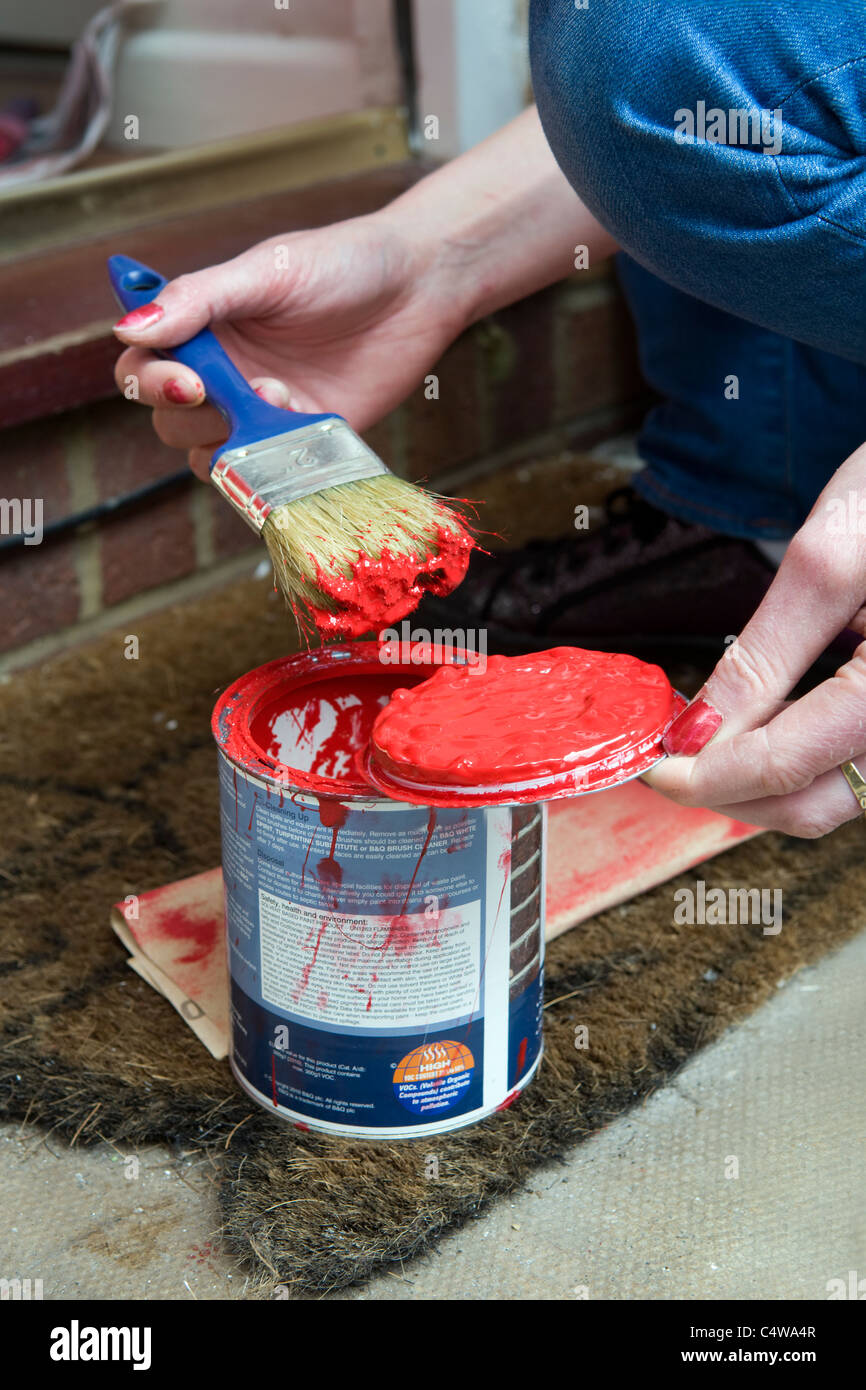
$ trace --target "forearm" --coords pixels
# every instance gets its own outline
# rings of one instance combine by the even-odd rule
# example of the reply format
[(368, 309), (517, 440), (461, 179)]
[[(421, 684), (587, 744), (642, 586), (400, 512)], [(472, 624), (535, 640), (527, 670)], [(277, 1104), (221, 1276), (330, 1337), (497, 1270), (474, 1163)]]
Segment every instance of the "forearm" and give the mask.
[(616, 250), (616, 243), (587, 210), (554, 161), (534, 106), (488, 139), (419, 182), (383, 213), (423, 248), (422, 257), (458, 298), (466, 324), (568, 275), (574, 268), (575, 246), (587, 245), (590, 265), (598, 264)]

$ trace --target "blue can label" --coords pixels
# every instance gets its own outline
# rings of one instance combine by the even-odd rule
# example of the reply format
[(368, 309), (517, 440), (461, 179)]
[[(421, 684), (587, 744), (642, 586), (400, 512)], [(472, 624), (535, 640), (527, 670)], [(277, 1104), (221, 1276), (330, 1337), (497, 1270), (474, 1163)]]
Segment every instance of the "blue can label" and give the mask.
[(239, 770), (220, 753), (221, 809), (233, 1034), (232, 1063), (241, 1082), (255, 1097), (294, 1119), (335, 1131), (381, 1135), (422, 1133), (451, 1128), (496, 1108), (532, 1070), (540, 1053), (541, 975), (539, 967), (516, 996), (510, 985), (513, 959), (510, 914), (511, 811), (507, 808), (431, 810), (377, 800), (337, 802), (278, 790)]

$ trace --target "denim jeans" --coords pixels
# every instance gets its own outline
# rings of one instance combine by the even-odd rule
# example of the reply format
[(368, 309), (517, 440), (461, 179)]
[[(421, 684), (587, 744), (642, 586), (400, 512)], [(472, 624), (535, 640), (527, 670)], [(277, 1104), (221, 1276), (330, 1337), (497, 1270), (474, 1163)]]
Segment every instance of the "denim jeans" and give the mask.
[(866, 439), (866, 7), (863, 0), (586, 0), (532, 0), (530, 37), (534, 90), (546, 136), (563, 171), (593, 214), (618, 239), (620, 278), (636, 322), (645, 376), (663, 398), (645, 422), (638, 446), (646, 466), (636, 485), (663, 510), (734, 535), (785, 539), (801, 524), (822, 487), (848, 454)]

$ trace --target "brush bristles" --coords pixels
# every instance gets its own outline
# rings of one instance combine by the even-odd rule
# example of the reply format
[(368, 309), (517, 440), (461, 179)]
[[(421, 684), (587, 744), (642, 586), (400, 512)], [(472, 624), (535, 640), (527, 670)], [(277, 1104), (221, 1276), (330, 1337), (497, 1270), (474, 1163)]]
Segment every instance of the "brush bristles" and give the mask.
[(450, 499), (440, 498), (392, 474), (383, 474), (317, 492), (292, 503), (271, 510), (262, 532), (274, 567), (275, 581), (296, 614), (300, 606), (335, 614), (341, 606), (322, 584), (331, 576), (350, 581), (360, 562), (388, 557), (388, 561), (411, 557), (421, 563), (437, 554), (444, 535), (465, 536), (468, 531), (461, 516), (451, 509)]

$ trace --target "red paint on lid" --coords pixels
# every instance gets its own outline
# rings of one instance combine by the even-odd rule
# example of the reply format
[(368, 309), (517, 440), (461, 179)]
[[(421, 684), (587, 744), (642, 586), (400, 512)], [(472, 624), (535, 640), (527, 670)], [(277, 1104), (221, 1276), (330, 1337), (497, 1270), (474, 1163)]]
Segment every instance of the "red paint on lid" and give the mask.
[[(662, 670), (630, 656), (563, 647), (525, 657), (490, 657), (486, 664), (438, 664), (430, 676), (429, 650), (415, 643), (410, 661), (393, 663), (393, 653), (373, 642), (329, 647), (270, 663), (243, 676), (220, 697), (212, 721), (217, 743), (232, 762), (244, 771), (320, 797), (321, 823), (332, 830), (333, 842), (323, 875), (336, 877), (335, 848), (347, 801), (377, 791), (399, 801), (430, 806), (513, 804), (600, 790), (646, 772), (663, 754), (660, 739), (685, 702), (674, 692)], [(427, 665), (417, 658), (426, 651)]]
[(480, 804), (528, 801), (601, 789), (647, 770), (662, 754), (661, 737), (682, 704), (662, 670), (630, 656), (563, 647), (524, 657), (490, 657), (485, 667), (444, 665), (415, 689), (397, 690), (374, 723), (366, 769), (376, 787), (399, 799), (422, 804), (455, 805), (467, 800)]

